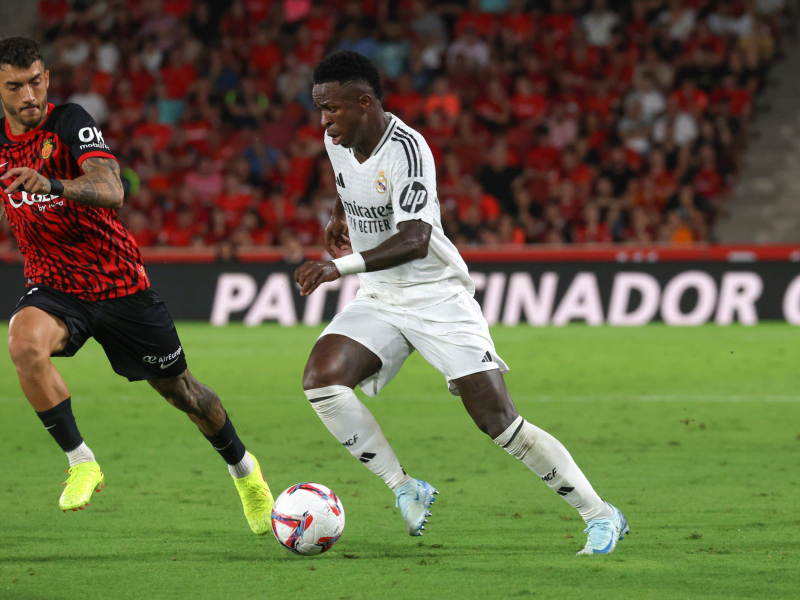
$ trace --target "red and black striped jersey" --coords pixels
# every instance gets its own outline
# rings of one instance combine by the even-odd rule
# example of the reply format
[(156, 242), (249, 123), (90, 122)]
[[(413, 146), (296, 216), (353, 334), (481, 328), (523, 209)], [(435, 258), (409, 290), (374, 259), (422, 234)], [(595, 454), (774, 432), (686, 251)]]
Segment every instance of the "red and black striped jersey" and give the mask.
[[(7, 196), (4, 190), (13, 180), (6, 180), (0, 187), (0, 197), (17, 243), (25, 259), (25, 273), (29, 285), (42, 284), (93, 301), (122, 297), (147, 288), (149, 283), (138, 246), (120, 221), (114, 209), (93, 207), (54, 195), (34, 194), (18, 190)], [(114, 159), (94, 119), (78, 104), (48, 105), (48, 116), (37, 128), (21, 135), (13, 135), (6, 118), (0, 121), (0, 174), (14, 167), (30, 167), (49, 179), (72, 180), (82, 175), (81, 165), (87, 158), (98, 157)]]

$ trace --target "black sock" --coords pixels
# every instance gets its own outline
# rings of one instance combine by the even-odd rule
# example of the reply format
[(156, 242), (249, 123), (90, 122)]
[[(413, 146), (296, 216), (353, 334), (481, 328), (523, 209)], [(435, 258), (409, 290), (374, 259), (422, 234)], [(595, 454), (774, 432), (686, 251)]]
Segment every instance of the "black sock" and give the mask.
[(232, 465), (238, 464), (245, 457), (245, 447), (236, 433), (235, 429), (226, 413), (226, 421), (221, 430), (217, 433), (213, 435), (204, 435), (214, 448), (220, 454), (227, 464)]
[(52, 408), (45, 411), (36, 413), (45, 427), (62, 449), (65, 452), (72, 451), (82, 444), (84, 440), (80, 434), (73, 415), (71, 405), (71, 398), (68, 398)]

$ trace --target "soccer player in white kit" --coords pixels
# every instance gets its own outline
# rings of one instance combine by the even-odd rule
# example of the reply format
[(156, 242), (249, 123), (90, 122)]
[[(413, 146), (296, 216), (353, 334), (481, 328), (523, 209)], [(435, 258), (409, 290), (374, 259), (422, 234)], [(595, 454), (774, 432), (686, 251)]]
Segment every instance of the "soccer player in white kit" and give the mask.
[(578, 554), (608, 554), (629, 529), (623, 513), (600, 498), (563, 445), (555, 438), (519, 416), (502, 377), (509, 369), (496, 352), (487, 324), (474, 297), (474, 286), (464, 261), (442, 230), (433, 156), (422, 135), (382, 108), (380, 76), (367, 57), (345, 50), (328, 56), (315, 68), (312, 95), (326, 132), (325, 145), (335, 173), (338, 197), (324, 237), (327, 249), (335, 257), (350, 246), (354, 253), (327, 261), (307, 261), (296, 270), (295, 278), (306, 296), (321, 284), (355, 272), (361, 280), (358, 295), (324, 330), (311, 352), (303, 377), (304, 390), (315, 411), (338, 441), (393, 490), (410, 536), (421, 536), (437, 492), (428, 482), (410, 477), (401, 466), (375, 418), (352, 391), (358, 384), (367, 395), (374, 396), (397, 374), (405, 359), (415, 349), (446, 378), (450, 392), (459, 396), (476, 425), (506, 451), (523, 462), (580, 513), (587, 524), (588, 542)]

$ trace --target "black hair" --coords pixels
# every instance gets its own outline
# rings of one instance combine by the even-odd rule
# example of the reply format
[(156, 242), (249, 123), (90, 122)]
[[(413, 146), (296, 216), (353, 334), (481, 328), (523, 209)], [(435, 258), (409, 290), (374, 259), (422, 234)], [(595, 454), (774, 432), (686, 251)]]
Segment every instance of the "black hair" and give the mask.
[(362, 55), (352, 51), (346, 50), (331, 54), (322, 60), (314, 71), (313, 78), (314, 84), (337, 82), (341, 85), (355, 81), (365, 81), (372, 89), (379, 100), (383, 98), (383, 92), (379, 72), (369, 59)]
[(28, 69), (35, 61), (43, 61), (43, 58), (40, 45), (33, 39), (20, 36), (3, 38), (0, 42), (0, 67), (7, 64), (20, 69)]

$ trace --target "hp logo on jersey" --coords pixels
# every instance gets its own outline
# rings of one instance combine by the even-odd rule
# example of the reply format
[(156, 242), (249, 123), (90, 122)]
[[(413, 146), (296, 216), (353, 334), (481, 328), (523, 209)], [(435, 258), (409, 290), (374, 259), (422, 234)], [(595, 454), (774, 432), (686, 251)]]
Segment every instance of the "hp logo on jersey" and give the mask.
[(403, 189), (400, 197), (399, 204), (402, 210), (409, 213), (416, 213), (420, 211), (426, 206), (428, 198), (428, 192), (422, 183), (418, 181), (414, 181)]

